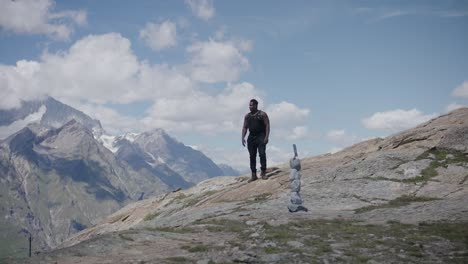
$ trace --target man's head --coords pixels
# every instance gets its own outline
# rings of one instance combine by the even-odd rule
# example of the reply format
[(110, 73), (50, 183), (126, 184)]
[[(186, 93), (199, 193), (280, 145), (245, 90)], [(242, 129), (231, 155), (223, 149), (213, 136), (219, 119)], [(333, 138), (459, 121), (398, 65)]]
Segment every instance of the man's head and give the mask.
[(256, 112), (258, 109), (258, 101), (255, 99), (251, 99), (249, 104), (249, 108), (252, 113)]

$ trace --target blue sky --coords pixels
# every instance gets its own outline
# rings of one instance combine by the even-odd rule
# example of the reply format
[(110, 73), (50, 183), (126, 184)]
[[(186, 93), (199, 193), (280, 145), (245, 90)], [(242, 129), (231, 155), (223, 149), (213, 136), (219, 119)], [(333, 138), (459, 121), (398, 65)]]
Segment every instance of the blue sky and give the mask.
[(268, 111), (272, 124), (272, 133), (267, 152), (271, 164), (286, 162), (291, 155), (291, 144), (297, 143), (301, 157), (336, 151), (363, 140), (378, 136), (383, 137), (411, 127), (459, 107), (468, 105), (468, 1), (181, 1), (18, 1), (0, 0), (0, 90), (7, 95), (0, 99), (0, 108), (6, 109), (16, 107), (23, 101), (50, 95), (100, 120), (107, 131), (115, 135), (127, 132), (140, 132), (161, 126), (181, 141), (201, 150), (216, 161), (230, 164), (241, 170), (248, 168), (248, 153), (241, 145), (240, 135), (243, 115), (248, 111), (248, 102), (253, 97), (260, 99), (259, 108)]

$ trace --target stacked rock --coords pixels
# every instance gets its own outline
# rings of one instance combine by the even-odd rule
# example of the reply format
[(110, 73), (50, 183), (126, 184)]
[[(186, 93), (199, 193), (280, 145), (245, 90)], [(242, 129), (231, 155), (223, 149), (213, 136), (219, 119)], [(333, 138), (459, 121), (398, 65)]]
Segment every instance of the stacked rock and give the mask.
[(291, 171), (289, 181), (290, 179), (291, 196), (290, 201), (288, 205), (289, 212), (308, 211), (307, 207), (302, 206), (303, 201), (300, 195), (301, 183), (301, 176), (299, 171), (301, 170), (301, 165), (300, 160), (297, 156), (297, 149), (295, 143), (293, 146), (295, 156), (290, 161), (290, 165)]

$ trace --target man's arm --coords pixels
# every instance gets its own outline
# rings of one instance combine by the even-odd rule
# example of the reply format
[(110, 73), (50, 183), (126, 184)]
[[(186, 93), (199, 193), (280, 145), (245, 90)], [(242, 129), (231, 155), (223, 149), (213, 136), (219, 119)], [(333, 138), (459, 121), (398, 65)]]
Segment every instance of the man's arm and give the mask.
[(244, 118), (244, 122), (242, 130), (242, 146), (243, 144), (244, 148), (246, 143), (245, 138), (247, 130), (247, 114)]
[(264, 141), (265, 144), (268, 144), (270, 131), (270, 124), (268, 116), (265, 112), (261, 112), (263, 113), (263, 119), (265, 126), (266, 133)]

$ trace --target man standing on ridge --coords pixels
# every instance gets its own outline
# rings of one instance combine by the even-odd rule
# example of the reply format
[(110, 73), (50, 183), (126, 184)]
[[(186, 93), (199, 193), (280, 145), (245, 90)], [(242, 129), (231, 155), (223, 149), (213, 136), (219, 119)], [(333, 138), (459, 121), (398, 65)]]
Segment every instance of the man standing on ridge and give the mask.
[(257, 173), (256, 165), (257, 149), (260, 157), (261, 170), (261, 174), (262, 179), (267, 179), (266, 172), (267, 165), (266, 162), (266, 145), (269, 140), (270, 128), (270, 124), (269, 119), (266, 113), (258, 109), (258, 101), (254, 99), (251, 99), (249, 105), (250, 112), (245, 115), (243, 127), (242, 132), (242, 143), (245, 148), (246, 142), (245, 138), (246, 134), (248, 128), (249, 134), (247, 141), (247, 145), (250, 157), (250, 167), (252, 172), (252, 176), (249, 182), (257, 180)]

